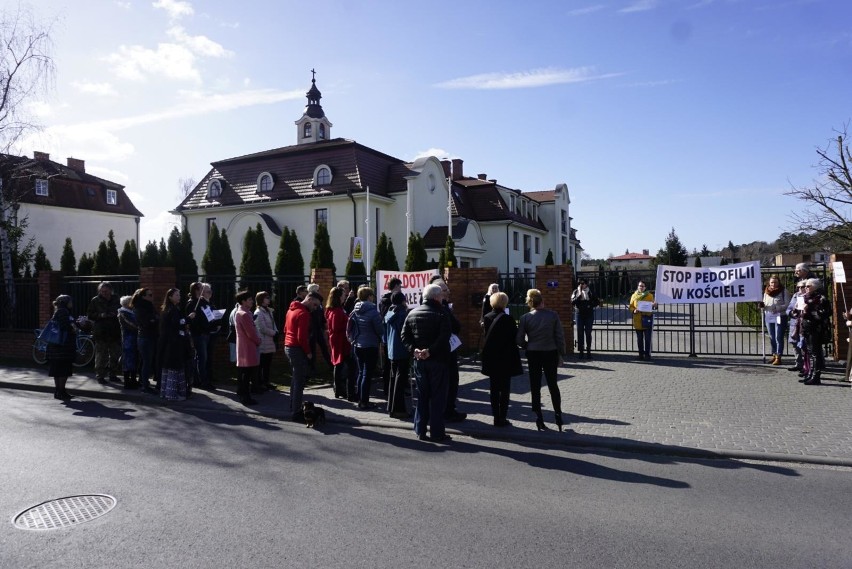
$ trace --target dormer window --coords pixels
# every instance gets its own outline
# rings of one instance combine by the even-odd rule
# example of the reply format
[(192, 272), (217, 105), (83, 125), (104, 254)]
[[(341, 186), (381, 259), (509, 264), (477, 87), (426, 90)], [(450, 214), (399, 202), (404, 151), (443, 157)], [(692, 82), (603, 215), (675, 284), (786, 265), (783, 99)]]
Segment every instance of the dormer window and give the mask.
[(516, 199), (515, 195), (510, 195), (510, 211), (514, 213), (515, 212), (516, 204)]
[(222, 192), (222, 185), (220, 180), (216, 179), (213, 179), (208, 182), (207, 197), (209, 199), (215, 199), (220, 197)]
[(314, 175), (314, 186), (317, 187), (327, 186), (331, 184), (332, 178), (332, 173), (330, 168), (326, 165), (321, 165), (316, 168)]
[(304, 124), (303, 133), (303, 137), (306, 138), (310, 138), (312, 135), (312, 124), (310, 123), (306, 123)]
[(326, 139), (326, 134), (325, 125), (321, 123), (318, 127), (318, 138), (322, 140)]
[(258, 176), (257, 183), (257, 193), (261, 194), (268, 193), (272, 191), (274, 185), (274, 181), (272, 175), (268, 172), (263, 172)]
[(106, 189), (106, 201), (108, 205), (117, 205), (117, 191), (108, 189), (107, 191)]
[(48, 180), (44, 179), (36, 179), (35, 182), (35, 194), (38, 196), (49, 196), (48, 189)]

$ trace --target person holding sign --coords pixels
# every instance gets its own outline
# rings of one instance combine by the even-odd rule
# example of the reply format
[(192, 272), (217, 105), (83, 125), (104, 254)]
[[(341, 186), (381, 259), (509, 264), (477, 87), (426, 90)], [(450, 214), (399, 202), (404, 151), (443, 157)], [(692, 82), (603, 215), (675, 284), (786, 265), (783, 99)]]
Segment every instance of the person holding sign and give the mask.
[(629, 304), (629, 308), (632, 314), (632, 322), (636, 333), (639, 356), (639, 360), (650, 360), (651, 356), (653, 317), (653, 311), (657, 306), (653, 293), (646, 290), (646, 285), (643, 281), (639, 281), (637, 285), (637, 289), (631, 297)]
[(787, 323), (786, 309), (790, 301), (790, 296), (781, 284), (780, 280), (777, 275), (771, 275), (764, 291), (763, 300), (757, 304), (762, 310), (769, 334), (772, 353), (771, 365), (780, 365), (783, 353), (785, 330)]

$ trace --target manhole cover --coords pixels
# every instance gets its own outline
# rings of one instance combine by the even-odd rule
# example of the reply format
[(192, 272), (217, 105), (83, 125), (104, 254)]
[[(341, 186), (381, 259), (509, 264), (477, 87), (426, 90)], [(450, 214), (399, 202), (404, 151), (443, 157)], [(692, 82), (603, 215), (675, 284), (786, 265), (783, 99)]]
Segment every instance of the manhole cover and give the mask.
[(117, 501), (110, 495), (84, 495), (72, 496), (48, 501), (28, 509), (17, 515), (14, 520), (14, 524), (18, 529), (37, 530), (44, 530), (59, 529), (90, 521), (107, 513), (115, 507)]
[(759, 375), (770, 375), (775, 373), (778, 369), (765, 368), (754, 366), (755, 367), (742, 366), (740, 367), (728, 367), (724, 368), (725, 370), (737, 373), (741, 373)]

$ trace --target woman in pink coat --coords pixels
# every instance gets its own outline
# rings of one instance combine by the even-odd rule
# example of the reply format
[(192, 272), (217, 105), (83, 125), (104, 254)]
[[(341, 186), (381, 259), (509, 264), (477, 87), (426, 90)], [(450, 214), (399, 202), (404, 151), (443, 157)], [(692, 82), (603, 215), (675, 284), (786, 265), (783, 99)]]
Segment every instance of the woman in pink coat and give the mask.
[(257, 331), (252, 314), (254, 299), (249, 291), (242, 291), (236, 294), (236, 301), (239, 305), (235, 318), (237, 363), (238, 373), (238, 383), (237, 394), (242, 404), (249, 405), (258, 403), (251, 396), (251, 386), (260, 362), (258, 348), (261, 343), (261, 339)]

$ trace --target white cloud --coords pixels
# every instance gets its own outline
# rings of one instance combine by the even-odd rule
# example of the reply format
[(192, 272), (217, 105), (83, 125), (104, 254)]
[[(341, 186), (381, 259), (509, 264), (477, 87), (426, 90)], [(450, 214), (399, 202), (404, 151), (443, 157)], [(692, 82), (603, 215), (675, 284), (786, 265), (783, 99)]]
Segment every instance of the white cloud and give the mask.
[(194, 14), (194, 10), (189, 2), (178, 0), (157, 0), (151, 4), (156, 9), (162, 9), (166, 11), (171, 19), (174, 20), (178, 19), (184, 16), (189, 16)]
[(618, 76), (621, 73), (595, 74), (594, 67), (580, 67), (569, 69), (547, 68), (511, 73), (490, 73), (480, 74), (454, 79), (436, 84), (437, 87), (452, 89), (502, 89), (529, 88), (560, 84), (577, 83), (596, 80)]
[(666, 80), (649, 81), (641, 82), (637, 82), (631, 83), (626, 86), (630, 87), (656, 87), (670, 85), (675, 84), (683, 82), (678, 79), (668, 79)]
[(171, 231), (173, 227), (179, 227), (179, 217), (171, 214), (166, 209), (158, 212), (152, 217), (147, 216), (142, 218), (140, 224), (140, 250), (144, 249), (145, 245), (150, 241), (159, 241), (161, 237), (167, 237)]
[(195, 65), (195, 56), (188, 48), (180, 45), (168, 43), (161, 43), (153, 50), (137, 45), (130, 46), (120, 45), (117, 53), (111, 54), (103, 59), (111, 64), (116, 75), (122, 78), (135, 81), (145, 81), (148, 76), (159, 75), (171, 79), (201, 83), (201, 76)]
[(633, 13), (647, 11), (655, 9), (657, 6), (657, 0), (636, 0), (627, 6), (617, 11), (620, 13)]
[(592, 5), (582, 8), (573, 9), (568, 11), (567, 14), (569, 16), (580, 16), (590, 14), (601, 10), (605, 8), (605, 6), (600, 4), (595, 4), (597, 5)]
[(113, 0), (115, 1), (113, 3), (117, 6), (126, 10), (129, 10), (131, 7), (131, 2), (127, 1)]
[(216, 58), (233, 56), (233, 52), (227, 50), (220, 44), (202, 35), (194, 36), (188, 35), (183, 27), (179, 26), (174, 26), (167, 31), (170, 37), (187, 48), (194, 53), (203, 57), (212, 57)]
[(36, 117), (45, 118), (53, 115), (55, 111), (53, 106), (44, 101), (31, 101), (26, 103), (27, 111)]
[(433, 156), (440, 160), (452, 158), (456, 158), (458, 156), (453, 156), (447, 151), (443, 149), (433, 147), (426, 150), (418, 152), (410, 161), (412, 162), (419, 158)]
[[(130, 178), (126, 173), (117, 170), (105, 168), (98, 166), (90, 166), (87, 164), (86, 169), (87, 173), (100, 177), (119, 184), (125, 185), (129, 182)], [(126, 191), (134, 203), (138, 204), (138, 202), (145, 201), (145, 197), (142, 195), (134, 192)]]
[(84, 82), (75, 81), (70, 84), (80, 92), (86, 94), (91, 94), (101, 96), (118, 96), (117, 92), (111, 84), (106, 82), (102, 83)]

